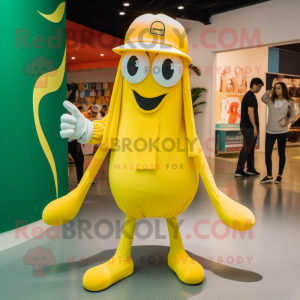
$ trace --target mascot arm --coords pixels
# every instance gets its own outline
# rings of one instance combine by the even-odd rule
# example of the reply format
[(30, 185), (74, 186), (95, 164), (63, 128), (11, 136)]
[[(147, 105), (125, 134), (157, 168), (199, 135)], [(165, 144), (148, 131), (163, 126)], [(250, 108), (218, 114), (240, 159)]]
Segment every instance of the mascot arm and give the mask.
[(92, 144), (99, 144), (103, 141), (102, 140), (106, 126), (107, 122), (107, 116), (106, 116), (101, 120), (97, 120), (93, 121), (93, 127), (94, 125), (93, 134), (91, 140), (87, 143)]
[(250, 229), (254, 226), (255, 222), (255, 218), (252, 212), (246, 207), (236, 202), (227, 196), (218, 189), (215, 182), (212, 174), (209, 168), (206, 158), (204, 154), (199, 140), (197, 140), (198, 150), (198, 155), (194, 157), (195, 164), (200, 174), (202, 180), (210, 198), (216, 210), (219, 217), (224, 224), (231, 228), (235, 230), (241, 231), (245, 231)]
[(43, 212), (43, 219), (46, 224), (54, 226), (62, 225), (70, 221), (76, 216), (79, 211), (87, 193), (104, 160), (109, 150), (108, 148), (105, 148), (103, 144), (101, 144), (94, 156), (90, 164), (84, 174), (77, 187), (66, 195), (51, 202), (46, 206)]
[[(87, 193), (104, 160), (109, 150), (102, 144), (101, 144), (94, 156), (90, 164), (84, 174), (78, 186), (74, 190), (70, 192), (66, 195), (51, 202), (46, 206), (43, 212), (43, 219), (45, 223), (54, 226), (62, 225), (68, 222), (74, 218), (79, 211)], [(107, 116), (101, 120), (97, 120), (93, 122), (88, 121), (93, 124), (93, 134), (91, 140), (87, 143), (92, 144), (97, 144), (102, 142), (103, 135), (106, 127), (107, 120)]]

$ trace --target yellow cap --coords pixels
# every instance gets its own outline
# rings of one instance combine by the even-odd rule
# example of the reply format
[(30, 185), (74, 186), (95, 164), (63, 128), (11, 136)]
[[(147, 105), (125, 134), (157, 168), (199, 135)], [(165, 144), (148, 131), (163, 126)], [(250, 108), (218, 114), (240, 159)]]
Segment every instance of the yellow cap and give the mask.
[(125, 37), (125, 44), (112, 49), (116, 54), (122, 54), (123, 51), (138, 51), (157, 52), (172, 53), (186, 58), (190, 64), (192, 60), (188, 55), (188, 39), (184, 27), (177, 21), (163, 14), (159, 14), (155, 15), (151, 14), (144, 14), (133, 21), (128, 30)]

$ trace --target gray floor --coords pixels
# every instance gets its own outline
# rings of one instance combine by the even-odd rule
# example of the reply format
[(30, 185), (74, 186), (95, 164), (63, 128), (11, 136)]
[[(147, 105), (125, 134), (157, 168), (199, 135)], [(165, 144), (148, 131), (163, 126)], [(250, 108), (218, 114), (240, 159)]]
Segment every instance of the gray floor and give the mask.
[[(182, 284), (166, 264), (168, 251), (167, 227), (164, 219), (148, 219), (149, 223), (138, 223), (132, 251), (132, 256), (135, 263), (135, 270), (134, 274), (102, 292), (94, 293), (86, 291), (82, 285), (82, 277), (87, 269), (96, 265), (97, 261), (103, 262), (113, 255), (119, 240), (118, 226), (124, 221), (124, 215), (118, 208), (110, 192), (107, 173), (108, 158), (105, 162), (105, 169), (99, 172), (96, 186), (91, 188), (81, 210), (75, 220), (68, 225), (74, 226), (73, 232), (65, 226), (59, 228), (59, 239), (48, 239), (44, 234), (42, 239), (33, 239), (9, 249), (0, 252), (0, 300), (29, 299), (167, 299), (220, 299), (242, 300), (276, 299), (300, 300), (300, 288), (299, 282), (300, 274), (300, 183), (299, 179), (300, 157), (299, 147), (288, 149), (288, 158), (282, 185), (259, 185), (259, 177), (244, 179), (233, 177), (236, 158), (232, 156), (210, 159), (218, 187), (232, 198), (249, 207), (256, 215), (256, 224), (252, 232), (252, 236), (248, 233), (243, 237), (230, 231), (226, 232), (224, 225), (215, 226), (218, 218), (201, 181), (195, 199), (187, 210), (177, 218), (183, 222), (180, 228), (186, 250), (195, 259), (201, 262), (205, 270), (205, 280), (201, 285), (191, 286)], [(33, 265), (25, 264), (23, 259), (29, 250), (39, 246), (49, 249), (55, 259), (55, 264), (46, 268), (45, 277), (37, 277), (33, 270)], [(262, 153), (256, 153), (256, 168), (265, 176), (264, 158)], [(206, 239), (197, 237), (194, 230), (198, 220), (205, 220), (210, 223), (199, 226), (199, 233), (210, 236)], [(91, 225), (90, 236), (80, 235), (79, 224), (86, 226)], [(70, 190), (75, 187), (75, 170), (73, 164), (70, 168)], [(274, 150), (274, 177), (277, 170), (277, 154)], [(98, 221), (102, 224), (99, 231), (94, 227)]]

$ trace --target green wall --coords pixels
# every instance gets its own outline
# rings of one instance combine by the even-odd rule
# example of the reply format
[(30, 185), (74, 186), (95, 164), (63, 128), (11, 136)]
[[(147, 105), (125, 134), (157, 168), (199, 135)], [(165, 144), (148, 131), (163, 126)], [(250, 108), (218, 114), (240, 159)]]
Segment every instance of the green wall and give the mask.
[[(61, 20), (57, 23), (52, 22), (43, 17), (39, 12), (47, 15), (53, 13), (63, 1), (59, 0), (36, 0), (1, 1), (0, 7), (1, 45), (0, 49), (1, 59), (1, 107), (0, 124), (1, 128), (0, 149), (1, 166), (0, 179), (1, 189), (0, 204), (0, 233), (13, 229), (18, 220), (24, 220), (26, 224), (42, 219), (42, 211), (48, 203), (56, 198), (56, 188), (52, 171), (48, 160), (41, 146), (34, 121), (33, 108), (33, 92), (35, 81), (41, 74), (58, 68), (62, 62), (65, 50), (66, 14), (65, 9)], [(67, 141), (59, 136), (60, 128), (60, 117), (65, 111), (62, 104), (66, 97), (66, 71), (64, 77), (58, 90), (46, 95), (41, 99), (39, 107), (39, 116), (42, 129), (52, 152), (56, 167), (58, 184), (58, 197), (65, 195), (68, 191)], [(25, 68), (32, 58), (39, 70)], [(28, 35), (27, 44), (19, 40), (23, 34)], [(57, 33), (61, 31), (61, 37)], [(43, 57), (36, 60), (39, 56)], [(58, 36), (58, 42), (55, 41)]]

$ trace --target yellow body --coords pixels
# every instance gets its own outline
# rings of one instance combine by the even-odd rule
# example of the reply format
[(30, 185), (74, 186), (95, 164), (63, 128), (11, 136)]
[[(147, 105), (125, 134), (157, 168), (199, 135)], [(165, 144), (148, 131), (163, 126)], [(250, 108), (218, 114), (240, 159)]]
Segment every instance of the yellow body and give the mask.
[[(176, 216), (184, 211), (194, 198), (198, 185), (199, 176), (192, 157), (188, 157), (185, 126), (183, 116), (182, 93), (182, 83), (181, 79), (173, 88), (167, 88), (157, 85), (151, 73), (141, 84), (133, 85), (123, 79), (122, 109), (121, 111), (118, 138), (120, 149), (112, 150), (111, 154), (109, 172), (109, 181), (113, 195), (120, 209), (127, 215), (138, 218), (149, 217), (162, 217), (167, 218)], [(161, 152), (156, 151), (156, 168), (151, 170), (151, 160), (145, 159), (144, 164), (139, 167), (143, 169), (137, 169), (137, 156), (141, 155), (146, 156), (150, 153), (149, 139), (140, 134), (140, 126), (151, 126), (151, 121), (158, 122), (158, 142), (157, 147)], [(154, 112), (144, 111), (138, 106), (133, 93), (133, 89), (144, 97), (152, 97), (167, 94)], [(139, 138), (144, 138), (147, 142), (147, 149), (139, 153), (136, 149), (142, 149), (144, 143), (136, 144), (140, 147), (134, 147), (134, 142)], [(122, 147), (126, 138), (131, 142), (131, 147)], [(171, 138), (173, 142), (165, 140)]]
[[(94, 126), (93, 135), (89, 143), (93, 144), (102, 143), (77, 188), (65, 196), (49, 203), (43, 213), (43, 219), (47, 224), (61, 225), (76, 217), (88, 190), (107, 153), (111, 149), (109, 180), (113, 195), (119, 207), (126, 215), (123, 232), (119, 245), (114, 256), (109, 262), (93, 267), (86, 272), (83, 279), (83, 286), (90, 291), (99, 291), (105, 289), (120, 280), (131, 275), (134, 269), (131, 253), (132, 242), (137, 219), (147, 217), (161, 217), (166, 218), (169, 233), (170, 249), (168, 256), (168, 264), (182, 282), (189, 284), (200, 284), (204, 278), (204, 271), (201, 265), (193, 260), (186, 252), (181, 239), (176, 216), (184, 211), (190, 204), (196, 194), (200, 174), (203, 183), (220, 219), (231, 228), (242, 231), (248, 230), (254, 226), (255, 220), (254, 216), (248, 208), (231, 199), (219, 190), (209, 169), (199, 141), (196, 134), (190, 90), (188, 44), (184, 29), (181, 24), (165, 15), (153, 15), (147, 14), (135, 19), (127, 33), (124, 45), (113, 50), (122, 55), (117, 73), (108, 116), (102, 120), (93, 122)], [(158, 52), (169, 54), (164, 59), (172, 58), (174, 68), (182, 63), (183, 73), (173, 85), (164, 84), (152, 74), (152, 65)], [(143, 54), (130, 54), (139, 68), (143, 66), (143, 55), (148, 54), (150, 63), (148, 76), (134, 82), (130, 76), (127, 81), (121, 70), (121, 64), (125, 53), (131, 52), (133, 48)], [(140, 38), (144, 38), (146, 42), (152, 42), (152, 47), (145, 49)], [(137, 62), (133, 55), (141, 57)], [(163, 100), (158, 103), (156, 97)]]

